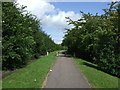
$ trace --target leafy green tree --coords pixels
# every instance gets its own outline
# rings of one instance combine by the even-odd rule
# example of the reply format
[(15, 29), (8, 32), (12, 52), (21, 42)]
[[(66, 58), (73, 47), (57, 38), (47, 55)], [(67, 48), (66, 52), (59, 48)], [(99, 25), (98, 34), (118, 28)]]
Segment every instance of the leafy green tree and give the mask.
[(37, 58), (41, 55), (46, 55), (47, 50), (48, 51), (51, 52), (58, 49), (58, 45), (54, 43), (50, 37), (42, 31), (40, 20), (37, 19), (37, 17), (31, 14), (24, 10), (27, 7), (25, 6), (21, 6), (21, 8), (18, 8), (16, 3), (15, 3), (6, 2), (2, 3), (2, 18), (3, 22), (2, 35), (2, 56), (3, 66), (2, 66), (4, 70), (10, 69), (14, 69), (22, 67), (25, 65), (26, 65), (26, 63), (35, 58)]
[(81, 11), (82, 15), (83, 15), (82, 18), (78, 19), (77, 21), (73, 21), (68, 17), (67, 17), (69, 24), (73, 24), (74, 26), (74, 28), (68, 29), (66, 29), (67, 31), (62, 44), (68, 47), (68, 52), (78, 57), (85, 59), (89, 61), (97, 64), (99, 68), (105, 71), (106, 72), (110, 73), (119, 77), (120, 73), (119, 68), (120, 70), (120, 52), (119, 54), (120, 48), (119, 49), (120, 43), (120, 34), (119, 25), (120, 17), (119, 19), (120, 13), (120, 6), (119, 2), (113, 2), (110, 4), (110, 8), (108, 9), (103, 9), (105, 12), (106, 13), (102, 15), (98, 15), (96, 12), (96, 15), (89, 14), (91, 13), (86, 14)]

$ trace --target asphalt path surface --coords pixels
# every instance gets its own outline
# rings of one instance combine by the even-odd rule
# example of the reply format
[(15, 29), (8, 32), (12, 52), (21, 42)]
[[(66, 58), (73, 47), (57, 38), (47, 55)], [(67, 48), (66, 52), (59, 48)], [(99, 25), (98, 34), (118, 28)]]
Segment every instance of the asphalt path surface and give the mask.
[(90, 86), (87, 81), (83, 75), (80, 71), (80, 69), (73, 61), (71, 57), (69, 57), (65, 56), (64, 52), (60, 52), (56, 61), (52, 68), (53, 69), (49, 71), (51, 71), (48, 76), (45, 88), (90, 88)]

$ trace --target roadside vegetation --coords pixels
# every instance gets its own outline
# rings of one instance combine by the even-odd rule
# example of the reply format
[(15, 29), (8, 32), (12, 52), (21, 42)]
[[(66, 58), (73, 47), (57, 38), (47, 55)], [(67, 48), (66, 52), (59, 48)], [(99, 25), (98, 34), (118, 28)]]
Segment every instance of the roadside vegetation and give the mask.
[(3, 79), (2, 83), (2, 87), (5, 88), (41, 88), (42, 86), (42, 84), (51, 67), (54, 62), (56, 59), (56, 53), (59, 51), (56, 51), (51, 53), (47, 56), (45, 56), (41, 58), (36, 60), (36, 61), (29, 65), (28, 65), (25, 67), (17, 71)]
[[(42, 31), (42, 26), (40, 20), (38, 20), (36, 16), (29, 13), (29, 12), (25, 11), (26, 6), (17, 7), (17, 3), (7, 2), (3, 2), (2, 5), (2, 67), (3, 71), (19, 69), (21, 69), (5, 78), (4, 77), (2, 84), (3, 84), (3, 88), (41, 88), (43, 82), (53, 62), (55, 61), (56, 57), (57, 50), (59, 50), (67, 48), (68, 53), (77, 57), (81, 58), (83, 59), (74, 59), (78, 64), (87, 78), (88, 80), (91, 84), (93, 88), (114, 88), (118, 87), (118, 78), (120, 78), (120, 30), (119, 26), (120, 20), (120, 6), (119, 2), (113, 2), (109, 4), (111, 8), (107, 9), (103, 9), (105, 13), (101, 15), (95, 14), (97, 15), (93, 15), (89, 13), (87, 14), (81, 11), (82, 15), (83, 15), (82, 18), (81, 18), (76, 21), (71, 20), (68, 16), (66, 18), (70, 24), (74, 25), (74, 27), (70, 29), (66, 29), (66, 34), (63, 41), (62, 46), (54, 43), (54, 42), (50, 37), (49, 35)], [(38, 60), (39, 56), (48, 54), (46, 53), (48, 52), (52, 52), (47, 56), (45, 56), (39, 59)], [(32, 61), (30, 60), (37, 60), (34, 62), (26, 66), (27, 63)], [(62, 47), (64, 46), (65, 48)]]
[(29, 62), (32, 60), (36, 59), (40, 56), (42, 55), (46, 55), (48, 51), (49, 52), (52, 52), (56, 50), (62, 49), (63, 48), (59, 45), (54, 43), (54, 41), (50, 38), (51, 37), (44, 32), (43, 32), (41, 27), (42, 27), (40, 20), (38, 20), (36, 16), (31, 14), (25, 10), (26, 6), (17, 7), (17, 3), (13, 2), (3, 2), (2, 5), (2, 69), (5, 70), (12, 70), (23, 67)]
[[(74, 25), (74, 27), (70, 29), (66, 29), (66, 34), (63, 41), (62, 45), (64, 45), (68, 47), (68, 53), (69, 53), (77, 57), (81, 58), (94, 64), (100, 69), (105, 72), (115, 76), (120, 77), (120, 30), (119, 26), (120, 22), (120, 2), (111, 2), (113, 3), (109, 3), (110, 8), (106, 9), (102, 9), (104, 10), (104, 14), (100, 15), (99, 16), (97, 12), (96, 15), (89, 14), (91, 13), (85, 14), (85, 13), (81, 11), (82, 15), (82, 18), (81, 18), (76, 21), (71, 20), (69, 17), (66, 17), (69, 23), (70, 24)], [(92, 74), (94, 75), (95, 74), (97, 75), (97, 72)], [(89, 68), (88, 71), (89, 73)], [(100, 81), (103, 79), (99, 80)]]
[(111, 75), (100, 70), (97, 66), (97, 65), (82, 59), (74, 58), (73, 57), (74, 60), (80, 68), (82, 73), (83, 73), (90, 84), (92, 88), (118, 88), (118, 84), (120, 84), (118, 82), (119, 78)]

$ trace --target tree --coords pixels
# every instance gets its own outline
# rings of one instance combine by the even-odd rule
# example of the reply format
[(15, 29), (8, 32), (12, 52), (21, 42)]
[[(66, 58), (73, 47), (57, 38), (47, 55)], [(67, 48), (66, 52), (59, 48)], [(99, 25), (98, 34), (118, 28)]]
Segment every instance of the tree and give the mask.
[(45, 55), (47, 51), (51, 52), (52, 51), (57, 50), (58, 45), (54, 43), (50, 37), (42, 31), (40, 19), (39, 21), (36, 16), (31, 14), (24, 10), (27, 7), (25, 6), (21, 6), (21, 8), (18, 8), (16, 3), (4, 2), (2, 4), (2, 18), (3, 22), (2, 35), (2, 45), (3, 43), (2, 50), (2, 55), (3, 66), (2, 66), (4, 70), (13, 69), (11, 70), (22, 67), (28, 62), (33, 59), (37, 58), (41, 55)]
[(108, 9), (104, 9), (105, 13), (101, 15), (98, 16), (96, 12), (96, 15), (89, 14), (91, 13), (86, 14), (82, 12), (81, 13), (83, 14), (82, 18), (78, 19), (77, 21), (73, 21), (68, 17), (67, 17), (69, 24), (73, 24), (75, 27), (70, 29), (66, 29), (67, 31), (63, 41), (63, 44), (68, 47), (68, 52), (72, 54), (74, 54), (78, 57), (85, 59), (89, 61), (97, 64), (99, 68), (100, 68), (106, 72), (110, 73), (119, 77), (120, 73), (119, 68), (120, 70), (120, 63), (119, 65), (120, 59), (120, 52), (119, 54), (120, 48), (119, 49), (120, 43), (120, 31), (118, 27), (119, 25), (120, 17), (119, 19), (120, 13), (120, 4), (117, 2), (113, 2), (110, 4), (110, 8)]

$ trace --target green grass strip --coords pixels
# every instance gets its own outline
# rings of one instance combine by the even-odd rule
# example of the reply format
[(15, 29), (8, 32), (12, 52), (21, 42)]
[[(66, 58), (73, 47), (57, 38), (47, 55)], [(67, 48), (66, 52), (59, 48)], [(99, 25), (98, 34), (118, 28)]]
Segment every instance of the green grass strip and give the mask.
[(3, 79), (2, 86), (3, 84), (3, 88), (39, 88), (41, 87), (44, 80), (46, 76), (49, 71), (51, 66), (56, 59), (56, 52), (52, 52), (54, 53), (51, 53), (47, 56), (45, 56), (37, 60), (31, 64), (25, 67), (14, 73)]
[(74, 60), (78, 65), (80, 67), (81, 71), (85, 76), (90, 84), (92, 88), (118, 88), (118, 78), (114, 76), (108, 74), (102, 71), (97, 69), (96, 65), (87, 61), (80, 59), (74, 58)]

